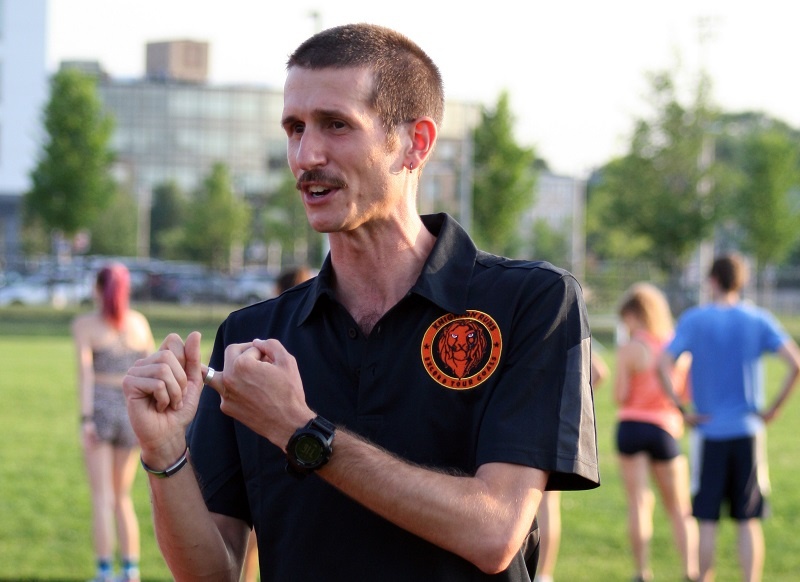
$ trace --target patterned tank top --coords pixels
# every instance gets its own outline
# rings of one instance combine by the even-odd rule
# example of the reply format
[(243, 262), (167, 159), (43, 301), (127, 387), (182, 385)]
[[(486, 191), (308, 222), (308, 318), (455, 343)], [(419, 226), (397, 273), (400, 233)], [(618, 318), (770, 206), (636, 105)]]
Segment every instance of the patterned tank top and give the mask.
[(126, 346), (120, 342), (106, 348), (93, 350), (93, 366), (95, 373), (112, 374), (125, 374), (132, 365), (139, 359), (144, 358), (148, 353), (144, 350), (134, 350)]

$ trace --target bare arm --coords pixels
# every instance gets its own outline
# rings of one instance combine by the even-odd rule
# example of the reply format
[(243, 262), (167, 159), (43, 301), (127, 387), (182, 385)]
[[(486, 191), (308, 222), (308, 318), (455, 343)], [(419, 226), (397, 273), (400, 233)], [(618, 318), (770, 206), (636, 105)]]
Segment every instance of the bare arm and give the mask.
[(676, 391), (672, 381), (672, 371), (676, 363), (675, 358), (665, 350), (662, 354), (658, 364), (658, 371), (664, 393), (670, 398), (677, 408), (682, 409), (681, 401)]
[[(200, 356), (200, 333), (193, 332), (184, 342), (174, 333), (166, 338), (157, 352), (138, 362), (129, 370), (123, 382), (129, 416), (142, 448), (142, 460), (153, 469), (164, 470), (180, 458), (186, 448), (185, 431), (195, 414), (203, 384)], [(190, 464), (168, 478), (149, 476), (156, 533), (160, 548), (175, 580), (206, 580), (238, 582), (248, 534), (247, 524), (237, 519), (210, 513), (207, 509)]]
[[(187, 466), (169, 478), (159, 478), (149, 475), (154, 523), (158, 544), (176, 582), (205, 580), (239, 582), (249, 531), (247, 524), (235, 518), (208, 512), (191, 465)], [(174, 459), (158, 465), (147, 465), (162, 469), (173, 463)]]
[(781, 346), (777, 353), (780, 358), (786, 363), (787, 370), (781, 385), (781, 388), (774, 402), (762, 415), (763, 419), (767, 422), (772, 421), (777, 416), (779, 411), (793, 390), (797, 382), (800, 371), (800, 351), (797, 345), (793, 340), (789, 339)]
[(617, 351), (617, 358), (614, 388), (614, 400), (618, 406), (622, 406), (628, 399), (630, 392), (630, 387), (631, 375), (633, 370), (634, 348), (633, 343), (629, 341), (625, 344), (620, 346)]
[(319, 471), (320, 476), (363, 505), (397, 525), (432, 543), (463, 557), (488, 574), (505, 570), (518, 552), (531, 527), (546, 484), (547, 473), (527, 467), (501, 463), (481, 465), (475, 476), (457, 476), (411, 465), (350, 434), (338, 430), (335, 440), (335, 452), (330, 463)]
[[(533, 468), (501, 463), (492, 463), (480, 467), (474, 476), (448, 474), (413, 465), (340, 428), (334, 439), (334, 453), (330, 462), (318, 471), (320, 476), (361, 504), (403, 528), (470, 561), (486, 573), (503, 571), (518, 552), (530, 529), (546, 484), (547, 473)], [(293, 357), (275, 340), (256, 340), (253, 347), (230, 346), (226, 349), (224, 372), (216, 375), (211, 385), (222, 396), (221, 411), (242, 422), (284, 450), (293, 432), (316, 415), (306, 404), (301, 380)]]
[(591, 380), (593, 389), (595, 389), (601, 385), (605, 381), (608, 376), (609, 371), (608, 366), (600, 354), (593, 351), (591, 357)]
[[(677, 363), (675, 358), (671, 354), (665, 350), (662, 354), (658, 363), (658, 371), (661, 382), (662, 388), (667, 395), (681, 412), (686, 423), (692, 427), (707, 421), (709, 417), (692, 412), (687, 412), (681, 402), (680, 396), (676, 390), (672, 380), (672, 373), (676, 366), (682, 366), (686, 365), (686, 359), (682, 359), (681, 363)], [(684, 357), (682, 353), (680, 357)]]
[(81, 417), (92, 416), (94, 409), (94, 375), (92, 350), (87, 327), (87, 320), (84, 318), (77, 318), (72, 325), (72, 332), (77, 358), (77, 372), (79, 408)]

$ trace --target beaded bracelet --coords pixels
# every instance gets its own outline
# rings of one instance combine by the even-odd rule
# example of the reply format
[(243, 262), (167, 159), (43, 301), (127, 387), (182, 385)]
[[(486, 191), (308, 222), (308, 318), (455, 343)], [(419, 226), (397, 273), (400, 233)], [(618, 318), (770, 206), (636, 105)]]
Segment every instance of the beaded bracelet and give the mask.
[(144, 470), (158, 478), (166, 478), (170, 477), (182, 469), (187, 462), (188, 446), (187, 446), (180, 458), (173, 464), (162, 471), (156, 470), (148, 466), (140, 455), (140, 461)]

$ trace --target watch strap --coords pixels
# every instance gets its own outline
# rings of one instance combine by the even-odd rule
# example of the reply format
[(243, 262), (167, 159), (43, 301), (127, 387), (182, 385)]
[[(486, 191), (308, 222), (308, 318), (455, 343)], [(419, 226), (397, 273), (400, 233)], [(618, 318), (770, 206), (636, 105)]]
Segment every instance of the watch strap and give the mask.
[(336, 429), (335, 425), (326, 419), (320, 416), (317, 416), (308, 422), (305, 428), (310, 428), (315, 429), (321, 432), (326, 436), (328, 441), (331, 442)]

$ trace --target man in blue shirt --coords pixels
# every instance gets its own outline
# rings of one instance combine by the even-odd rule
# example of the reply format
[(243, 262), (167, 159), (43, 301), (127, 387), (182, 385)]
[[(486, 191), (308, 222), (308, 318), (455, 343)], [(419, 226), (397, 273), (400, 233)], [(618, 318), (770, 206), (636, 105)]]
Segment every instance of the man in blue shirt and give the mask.
[[(685, 413), (687, 422), (696, 428), (693, 435), (693, 515), (698, 519), (700, 528), (700, 580), (713, 580), (713, 566), (716, 529), (723, 500), (729, 503), (731, 517), (738, 522), (739, 557), (745, 581), (761, 580), (765, 551), (760, 519), (766, 514), (765, 496), (769, 491), (763, 426), (775, 417), (796, 383), (800, 366), (800, 350), (769, 312), (742, 300), (741, 291), (747, 280), (747, 268), (741, 256), (730, 254), (714, 260), (709, 276), (713, 301), (709, 305), (691, 308), (679, 319), (674, 338), (665, 351), (661, 362), (662, 380), (680, 408), (669, 380), (668, 370), (682, 353), (689, 352), (693, 356), (690, 375), (694, 413)], [(761, 356), (766, 353), (775, 353), (786, 363), (787, 371), (780, 390), (773, 404), (766, 409)]]

